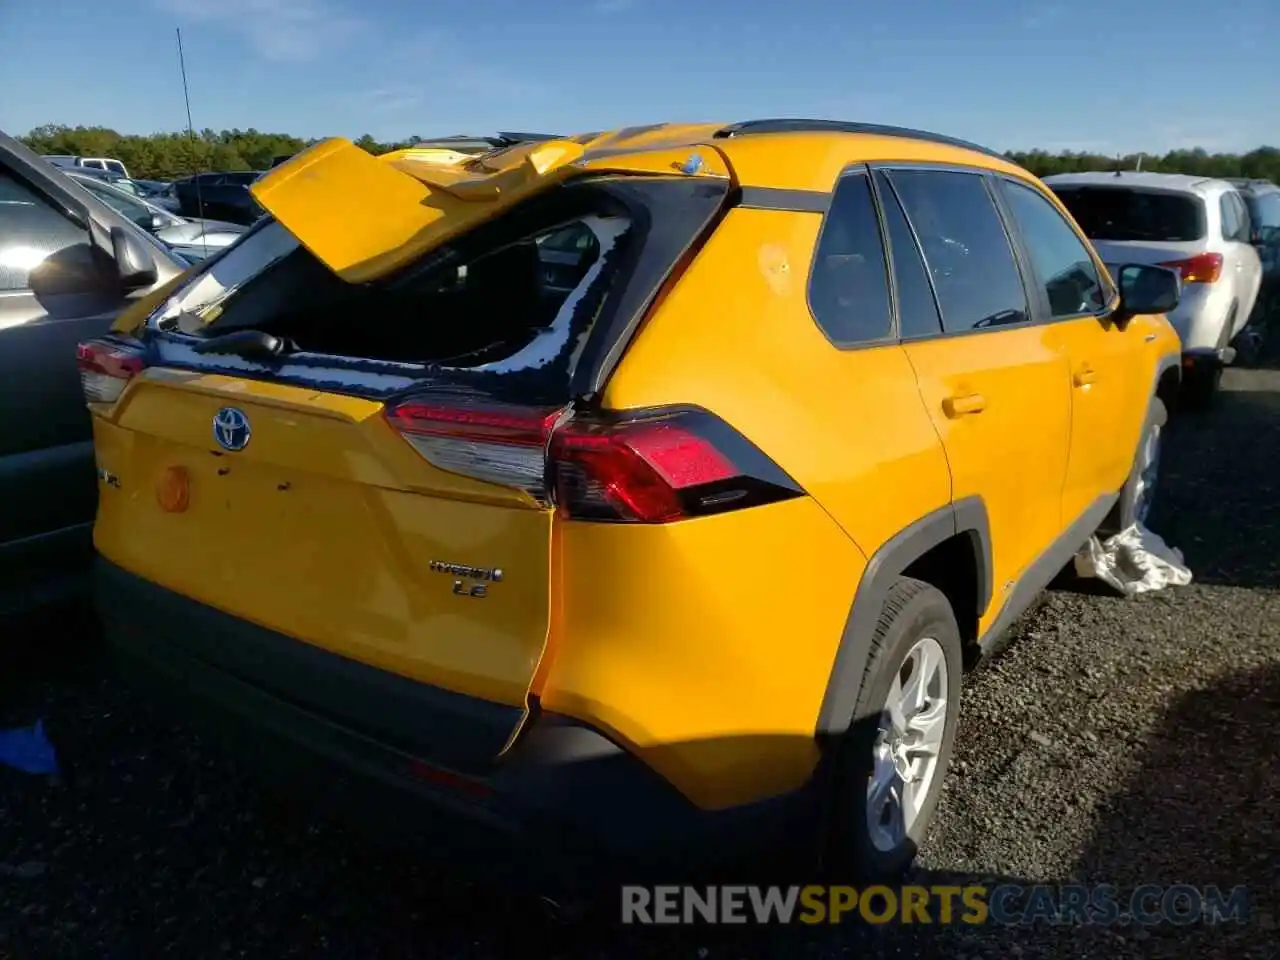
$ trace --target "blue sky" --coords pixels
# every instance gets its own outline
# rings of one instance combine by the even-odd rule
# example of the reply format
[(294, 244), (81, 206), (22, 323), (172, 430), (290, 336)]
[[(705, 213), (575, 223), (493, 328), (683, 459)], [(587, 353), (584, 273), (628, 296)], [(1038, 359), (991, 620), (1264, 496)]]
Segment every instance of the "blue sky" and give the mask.
[(309, 136), (371, 134), (380, 139), (509, 129), (567, 133), (661, 120), (732, 120), (773, 116), (831, 117), (918, 126), (1008, 149), (1030, 147), (1114, 152), (1199, 145), (1211, 150), (1239, 150), (1280, 142), (1280, 4), (1273, 0), (1074, 0), (968, 0), (901, 0), (875, 4), (821, 0), (549, 0), (541, 6), (526, 0), (67, 0), (46, 3), (0, 2), (0, 129), (17, 134), (45, 122), (110, 126), (122, 132), (143, 133), (186, 126), (173, 30), (182, 29), (196, 128), (251, 128)]

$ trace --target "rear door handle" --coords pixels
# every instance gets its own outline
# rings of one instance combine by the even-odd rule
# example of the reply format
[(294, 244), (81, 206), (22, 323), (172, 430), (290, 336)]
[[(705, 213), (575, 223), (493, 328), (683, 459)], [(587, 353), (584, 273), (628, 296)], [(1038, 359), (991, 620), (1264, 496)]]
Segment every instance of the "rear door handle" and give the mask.
[(945, 398), (943, 402), (943, 408), (946, 415), (951, 418), (981, 413), (985, 408), (985, 398), (979, 394), (968, 394)]
[(1095, 383), (1097, 379), (1097, 375), (1093, 369), (1086, 367), (1077, 371), (1074, 375), (1073, 379), (1075, 386), (1080, 387), (1089, 385)]

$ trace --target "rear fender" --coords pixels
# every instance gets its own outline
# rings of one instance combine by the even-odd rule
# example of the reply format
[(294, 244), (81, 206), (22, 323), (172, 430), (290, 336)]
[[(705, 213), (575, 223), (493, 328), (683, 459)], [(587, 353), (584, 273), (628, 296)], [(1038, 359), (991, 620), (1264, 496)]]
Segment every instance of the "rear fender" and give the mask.
[(908, 567), (938, 545), (958, 534), (967, 533), (975, 553), (977, 593), (976, 609), (980, 618), (990, 605), (992, 586), (992, 548), (986, 507), (979, 497), (971, 497), (948, 505), (917, 521), (891, 538), (870, 558), (849, 612), (824, 697), (817, 728), (819, 736), (841, 736), (859, 718), (855, 712), (879, 618), (889, 589)]

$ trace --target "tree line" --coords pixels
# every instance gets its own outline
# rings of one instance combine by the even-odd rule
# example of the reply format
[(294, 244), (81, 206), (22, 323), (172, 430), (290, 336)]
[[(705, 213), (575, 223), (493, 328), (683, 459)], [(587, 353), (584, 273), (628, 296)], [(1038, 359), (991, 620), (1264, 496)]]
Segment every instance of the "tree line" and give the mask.
[[(104, 127), (45, 125), (20, 138), (38, 153), (119, 158), (136, 178), (168, 180), (204, 171), (266, 170), (275, 156), (292, 154), (317, 141), (285, 134), (261, 132), (257, 129), (158, 133), (147, 135), (122, 134)], [(1211, 177), (1249, 177), (1280, 182), (1280, 148), (1264, 146), (1242, 154), (1210, 153), (1200, 148), (1175, 150), (1162, 154), (1134, 154), (1118, 157), (1079, 152), (1052, 153), (1044, 150), (1011, 150), (1005, 155), (1038, 176), (1086, 170), (1140, 169), (1153, 172), (1174, 172)], [(410, 146), (420, 138), (414, 137), (395, 142), (381, 142), (366, 134), (354, 142), (374, 155)]]

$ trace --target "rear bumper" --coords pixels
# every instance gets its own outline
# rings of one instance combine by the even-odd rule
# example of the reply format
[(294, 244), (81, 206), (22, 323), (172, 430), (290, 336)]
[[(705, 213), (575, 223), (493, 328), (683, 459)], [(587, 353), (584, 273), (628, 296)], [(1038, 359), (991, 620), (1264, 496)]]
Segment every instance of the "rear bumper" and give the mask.
[(1185, 284), (1179, 306), (1167, 317), (1178, 333), (1186, 354), (1197, 356), (1215, 352), (1224, 339), (1229, 340), (1229, 335), (1224, 338), (1224, 328), (1230, 318), (1232, 299), (1231, 291), (1226, 285), (1224, 280), (1211, 284)]
[(702, 811), (636, 757), (595, 730), (570, 719), (544, 713), (529, 721), (514, 746), (495, 759), (494, 731), (510, 728), (512, 708), (463, 697), (367, 667), (215, 610), (152, 583), (100, 558), (94, 572), (95, 600), (107, 638), (131, 679), (158, 681), (158, 692), (235, 743), (247, 758), (265, 761), (271, 773), (287, 772), (291, 790), (306, 790), (306, 800), (369, 820), (397, 842), (425, 840), (454, 852), (490, 854), (468, 864), (489, 873), (498, 865), (513, 867), (518, 878), (574, 882), (583, 876), (616, 875), (619, 880), (700, 868), (772, 862), (775, 844), (795, 854), (808, 847), (798, 829), (819, 822), (812, 788), (731, 810)]

